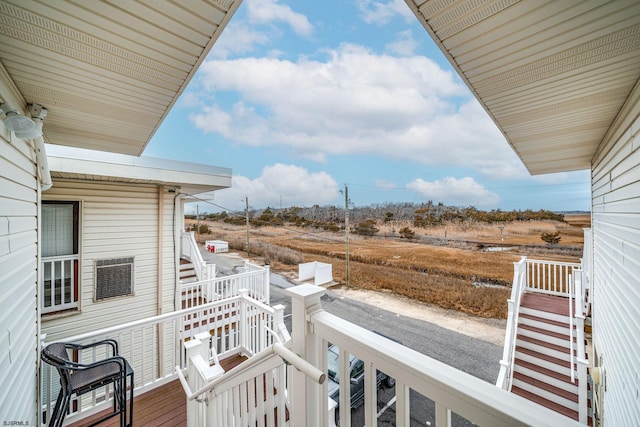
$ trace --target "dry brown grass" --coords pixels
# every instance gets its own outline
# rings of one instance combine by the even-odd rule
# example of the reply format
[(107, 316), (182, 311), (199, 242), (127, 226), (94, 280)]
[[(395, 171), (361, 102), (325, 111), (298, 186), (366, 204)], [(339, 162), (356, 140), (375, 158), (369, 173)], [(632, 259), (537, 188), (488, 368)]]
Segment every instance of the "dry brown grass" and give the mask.
[(503, 243), (507, 245), (546, 245), (540, 238), (541, 233), (559, 231), (564, 245), (577, 245), (582, 244), (583, 236), (582, 227), (590, 227), (590, 217), (583, 215), (566, 215), (570, 219), (565, 223), (558, 221), (527, 221), (506, 223), (501, 235), (500, 230), (495, 224), (470, 224), (466, 223), (442, 225), (426, 228), (417, 228), (409, 221), (399, 221), (392, 224), (387, 223), (379, 226), (381, 235), (399, 237), (398, 231), (405, 226), (414, 230), (418, 238), (422, 236), (426, 237), (456, 240), (461, 240), (490, 243)]
[[(481, 224), (474, 226), (446, 226), (447, 241), (482, 242), (495, 245), (529, 245), (517, 247), (508, 252), (485, 252), (476, 250), (474, 245), (459, 247), (435, 246), (400, 239), (380, 238), (367, 238), (352, 235), (350, 239), (350, 286), (363, 289), (386, 290), (424, 302), (482, 317), (505, 318), (507, 313), (506, 301), (509, 296), (514, 264), (523, 255), (530, 255), (535, 248), (546, 250), (547, 246), (540, 238), (540, 233), (559, 231), (562, 237), (561, 244), (580, 246), (583, 242), (582, 226), (588, 226), (588, 216), (576, 218), (568, 218), (568, 223), (545, 221), (535, 221), (524, 223), (508, 223), (503, 231), (504, 243), (500, 239), (499, 230), (493, 225)], [(334, 280), (342, 284), (346, 283), (345, 266), (345, 242), (342, 234), (303, 229), (276, 227), (250, 229), (250, 241), (284, 247), (303, 255), (305, 262), (318, 261), (332, 264)], [(245, 241), (246, 228), (218, 223), (209, 223), (213, 237), (230, 241)], [(445, 227), (427, 229), (417, 229), (405, 224), (382, 224), (380, 235), (394, 236), (404, 225), (414, 229), (419, 236), (444, 238)], [(295, 272), (297, 267), (270, 256), (268, 260), (274, 271)], [(548, 254), (539, 258), (566, 261), (577, 261), (576, 257)], [(212, 238), (203, 235), (202, 240)], [(481, 286), (487, 284), (498, 286)]]

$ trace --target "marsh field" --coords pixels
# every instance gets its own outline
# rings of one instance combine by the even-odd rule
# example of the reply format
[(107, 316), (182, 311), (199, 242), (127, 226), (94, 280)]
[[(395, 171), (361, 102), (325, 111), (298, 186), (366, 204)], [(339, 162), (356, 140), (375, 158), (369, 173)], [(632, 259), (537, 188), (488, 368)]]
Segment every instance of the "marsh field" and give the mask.
[[(394, 293), (447, 309), (453, 309), (475, 316), (505, 319), (513, 274), (513, 264), (523, 256), (537, 259), (578, 262), (582, 255), (583, 229), (590, 226), (590, 214), (567, 214), (564, 221), (521, 221), (504, 223), (502, 230), (494, 224), (450, 224), (418, 229), (408, 222), (380, 223), (376, 236), (368, 237), (349, 234), (349, 287)], [(195, 233), (199, 242), (216, 239), (228, 241), (231, 250), (260, 263), (270, 264), (272, 271), (296, 277), (298, 263), (316, 261), (332, 264), (333, 276), (336, 286), (346, 286), (346, 240), (344, 232), (332, 232), (292, 226), (248, 227), (220, 222), (200, 220), (197, 224), (207, 226), (209, 233)], [(547, 244), (541, 238), (541, 234), (559, 232), (560, 242), (554, 245)], [(399, 232), (403, 227), (409, 227), (416, 232), (413, 239), (401, 238)], [(187, 226), (195, 224), (196, 220), (186, 220)]]

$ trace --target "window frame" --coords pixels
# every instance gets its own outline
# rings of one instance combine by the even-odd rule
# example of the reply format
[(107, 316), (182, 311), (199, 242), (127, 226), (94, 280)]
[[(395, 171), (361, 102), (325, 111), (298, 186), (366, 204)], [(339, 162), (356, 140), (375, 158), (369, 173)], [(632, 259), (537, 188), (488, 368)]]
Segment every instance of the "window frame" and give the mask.
[[(49, 205), (72, 205), (72, 254), (46, 256), (40, 255), (40, 260), (39, 265), (40, 271), (39, 278), (40, 276), (39, 294), (41, 315), (46, 316), (53, 316), (75, 314), (81, 312), (81, 258), (80, 254), (81, 216), (82, 205), (81, 201), (75, 200), (41, 200), (42, 206)], [(62, 297), (60, 297), (60, 304), (56, 304), (45, 306), (47, 302), (46, 289), (47, 284), (45, 272), (49, 271), (53, 275), (56, 268), (56, 262), (59, 269), (63, 268), (65, 260), (71, 263), (70, 275), (69, 279), (73, 280), (73, 301), (65, 304), (62, 303)], [(44, 230), (46, 222), (41, 208), (39, 223), (41, 228), (40, 233), (41, 244), (44, 248), (45, 235)], [(63, 284), (67, 277), (66, 276), (60, 280)], [(55, 277), (50, 278), (48, 282), (55, 281)], [(54, 301), (59, 300), (54, 294)], [(54, 283), (53, 287), (56, 288), (54, 292), (58, 290)], [(57, 305), (62, 306), (56, 310)]]

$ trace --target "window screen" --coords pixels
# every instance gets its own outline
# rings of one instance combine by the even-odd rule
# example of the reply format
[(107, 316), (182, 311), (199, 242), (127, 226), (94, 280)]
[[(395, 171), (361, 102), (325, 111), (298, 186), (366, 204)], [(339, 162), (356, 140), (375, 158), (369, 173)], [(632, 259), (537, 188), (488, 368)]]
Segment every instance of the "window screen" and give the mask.
[(79, 202), (44, 202), (42, 206), (42, 256), (46, 257), (77, 254), (77, 238), (78, 210)]
[(100, 300), (133, 294), (133, 289), (134, 257), (125, 257), (95, 261), (95, 280), (96, 284), (95, 295), (95, 300)]

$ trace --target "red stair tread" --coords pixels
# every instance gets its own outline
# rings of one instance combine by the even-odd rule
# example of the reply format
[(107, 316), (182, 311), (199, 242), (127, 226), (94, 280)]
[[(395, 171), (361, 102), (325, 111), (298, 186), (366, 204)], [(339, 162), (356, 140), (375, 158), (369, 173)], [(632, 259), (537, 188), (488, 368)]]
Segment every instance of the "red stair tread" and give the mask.
[(527, 354), (538, 359), (546, 361), (562, 367), (568, 368), (571, 366), (570, 362), (559, 359), (552, 356), (546, 355), (524, 347), (516, 346), (516, 351), (522, 353)]
[(570, 392), (547, 383), (543, 381), (526, 375), (518, 372), (514, 372), (513, 378), (532, 385), (538, 388), (542, 389), (566, 399), (578, 403), (578, 394)]
[(517, 338), (518, 339), (529, 342), (533, 344), (564, 353), (569, 354), (570, 350), (569, 348), (554, 344), (531, 337), (523, 335), (518, 335)]
[(547, 312), (567, 316), (569, 315), (569, 302), (568, 298), (541, 294), (531, 292), (527, 292), (522, 296), (521, 303), (521, 307), (525, 307)]
[[(562, 414), (566, 416), (575, 420), (578, 420), (579, 416), (578, 412), (574, 411), (556, 403), (543, 398), (524, 390), (517, 387), (512, 387), (512, 393), (520, 396), (526, 399), (546, 407), (554, 411)], [(587, 416), (587, 426), (593, 426), (593, 420), (591, 416)], [(590, 402), (589, 403), (589, 407), (591, 407)]]
[(571, 383), (571, 378), (569, 375), (565, 375), (534, 364), (520, 359), (516, 358), (514, 362), (516, 366), (520, 366), (559, 380), (564, 382)]
[[(526, 318), (540, 322), (555, 326), (557, 326), (569, 329), (569, 322), (563, 322), (554, 320), (546, 319), (547, 318), (537, 316), (533, 314), (521, 313), (519, 313), (519, 317), (522, 318)], [(574, 327), (575, 329), (575, 324)]]
[(555, 402), (553, 402), (522, 389), (514, 386), (512, 389), (512, 393), (516, 394), (540, 405), (548, 408), (554, 411), (564, 415), (575, 420), (578, 420), (578, 412), (565, 407)]
[[(519, 323), (518, 326), (519, 330), (521, 328), (549, 336), (556, 338), (561, 339), (568, 341), (569, 341), (569, 335), (550, 331), (532, 326), (524, 324)], [(575, 338), (574, 336), (574, 340), (575, 342)]]

